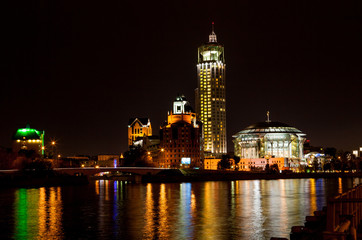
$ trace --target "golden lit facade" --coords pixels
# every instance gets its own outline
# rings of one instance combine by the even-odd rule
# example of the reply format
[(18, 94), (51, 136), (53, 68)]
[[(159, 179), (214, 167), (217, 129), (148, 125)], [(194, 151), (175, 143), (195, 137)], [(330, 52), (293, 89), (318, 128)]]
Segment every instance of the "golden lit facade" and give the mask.
[(174, 102), (173, 110), (168, 115), (168, 119), (167, 123), (161, 127), (160, 134), (160, 147), (161, 149), (158, 166), (168, 168), (185, 168), (200, 167), (201, 165), (201, 134), (201, 128), (200, 123), (196, 121), (196, 116), (189, 103), (184, 96), (178, 96)]
[(217, 170), (218, 168), (218, 163), (222, 160), (218, 158), (205, 158), (204, 161), (204, 169), (209, 170)]
[(226, 119), (226, 105), (225, 82), (225, 70), (224, 47), (217, 42), (216, 34), (215, 34), (213, 29), (212, 32), (209, 36), (209, 42), (203, 45), (198, 48), (198, 62), (197, 66), (198, 86), (195, 92), (196, 106), (196, 111), (199, 119), (203, 125), (203, 143), (205, 156), (219, 156), (227, 153)]
[(128, 145), (131, 146), (133, 145), (134, 141), (136, 141), (137, 138), (141, 138), (145, 136), (152, 136), (152, 128), (151, 123), (149, 118), (132, 118), (129, 120), (128, 127)]

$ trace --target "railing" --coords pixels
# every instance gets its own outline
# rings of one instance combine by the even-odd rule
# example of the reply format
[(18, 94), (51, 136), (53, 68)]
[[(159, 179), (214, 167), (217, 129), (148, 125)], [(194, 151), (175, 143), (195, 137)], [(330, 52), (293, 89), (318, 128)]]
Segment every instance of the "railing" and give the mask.
[(326, 230), (323, 234), (323, 239), (326, 240), (333, 240), (331, 239), (342, 240), (347, 239), (347, 235), (349, 235), (349, 239), (357, 239), (357, 229), (362, 219), (362, 185), (359, 185), (354, 188), (346, 192), (335, 197), (329, 198), (327, 205), (327, 219)]
[(362, 208), (362, 185), (357, 185), (356, 187), (342, 194), (328, 199), (327, 207), (323, 207), (323, 211), (315, 211), (313, 216), (306, 216), (306, 221), (304, 226), (293, 226), (291, 230), (290, 239), (293, 240), (303, 240), (307, 239), (318, 240), (348, 240), (350, 239), (357, 240), (357, 229), (361, 232)]

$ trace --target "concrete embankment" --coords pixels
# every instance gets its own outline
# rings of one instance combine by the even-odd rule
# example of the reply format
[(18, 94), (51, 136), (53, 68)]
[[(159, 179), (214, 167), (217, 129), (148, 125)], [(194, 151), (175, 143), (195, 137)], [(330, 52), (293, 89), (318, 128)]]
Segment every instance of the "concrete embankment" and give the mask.
[(252, 180), (263, 179), (267, 180), (278, 179), (288, 179), (311, 178), (321, 178), (358, 177), (362, 177), (362, 173), (291, 173), (273, 174), (258, 172), (257, 173), (253, 172), (229, 171), (205, 170), (185, 170), (172, 169), (168, 170), (165, 170), (156, 175), (146, 175), (142, 177), (142, 182), (182, 182), (205, 181), (221, 181), (244, 180)]

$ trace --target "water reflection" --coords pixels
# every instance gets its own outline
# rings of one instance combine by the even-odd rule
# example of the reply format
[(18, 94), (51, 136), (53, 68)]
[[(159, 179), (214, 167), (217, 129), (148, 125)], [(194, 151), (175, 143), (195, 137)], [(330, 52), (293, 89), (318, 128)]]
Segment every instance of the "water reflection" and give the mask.
[(154, 203), (152, 193), (152, 184), (148, 183), (147, 185), (147, 189), (145, 206), (146, 206), (145, 210), (146, 210), (144, 219), (146, 223), (143, 231), (144, 231), (143, 239), (154, 239), (155, 234), (154, 227), (154, 219), (155, 215), (154, 208)]
[(343, 193), (342, 178), (338, 178), (338, 193), (341, 194)]
[(259, 239), (270, 239), (270, 237), (289, 237), (291, 226), (304, 224), (305, 215), (310, 215), (324, 206), (328, 197), (344, 191), (361, 181), (359, 179), (289, 179), (285, 180), (262, 180), (219, 182), (173, 183), (128, 184), (120, 181), (99, 180), (88, 186), (29, 189), (14, 189), (1, 193), (0, 206), (13, 206), (12, 211), (7, 211), (0, 209), (3, 218), (14, 219), (7, 224), (2, 224), (9, 235), (0, 232), (0, 238), (29, 239), (88, 239), (92, 238), (107, 239)]
[(63, 234), (62, 227), (62, 211), (61, 188), (56, 188), (25, 189), (18, 189), (15, 193), (15, 201), (14, 205), (15, 219), (14, 239), (30, 239), (34, 238), (51, 239), (62, 239)]
[(311, 207), (310, 208), (311, 210), (309, 211), (313, 212), (317, 210), (317, 206), (316, 201), (317, 198), (316, 193), (316, 180), (314, 179), (310, 179), (309, 185), (310, 191), (310, 196), (309, 203)]

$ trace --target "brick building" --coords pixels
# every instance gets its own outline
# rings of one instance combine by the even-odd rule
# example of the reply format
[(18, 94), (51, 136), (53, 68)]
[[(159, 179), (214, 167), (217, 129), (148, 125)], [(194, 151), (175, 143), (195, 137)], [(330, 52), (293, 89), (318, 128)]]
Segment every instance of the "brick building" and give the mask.
[(201, 138), (202, 134), (201, 127), (201, 123), (196, 121), (196, 115), (189, 103), (183, 95), (177, 97), (173, 104), (173, 111), (169, 112), (167, 123), (161, 126), (160, 135), (160, 148), (161, 150), (158, 162), (159, 167), (172, 168), (187, 168), (200, 167), (202, 162), (202, 149)]

